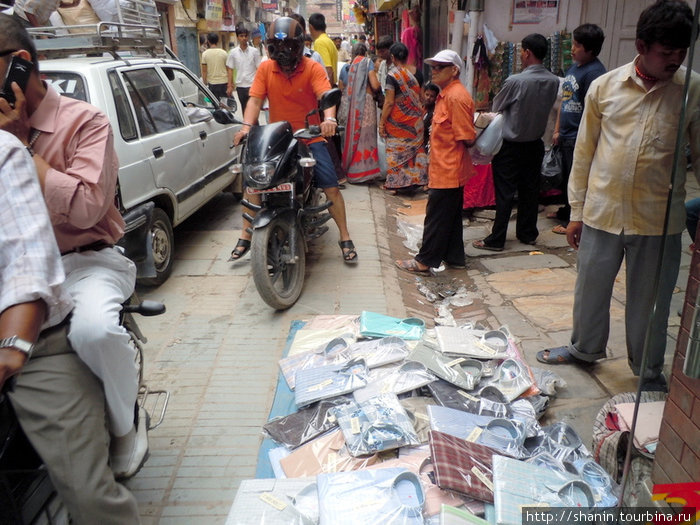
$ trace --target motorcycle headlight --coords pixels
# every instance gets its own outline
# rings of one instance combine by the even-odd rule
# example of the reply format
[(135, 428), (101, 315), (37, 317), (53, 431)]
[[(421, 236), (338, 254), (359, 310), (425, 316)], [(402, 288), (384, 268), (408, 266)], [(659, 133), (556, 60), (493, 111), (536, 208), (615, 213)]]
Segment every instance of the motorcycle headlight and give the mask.
[(265, 186), (269, 184), (272, 180), (277, 164), (274, 160), (266, 162), (252, 165), (246, 165), (244, 168), (244, 176), (256, 185)]

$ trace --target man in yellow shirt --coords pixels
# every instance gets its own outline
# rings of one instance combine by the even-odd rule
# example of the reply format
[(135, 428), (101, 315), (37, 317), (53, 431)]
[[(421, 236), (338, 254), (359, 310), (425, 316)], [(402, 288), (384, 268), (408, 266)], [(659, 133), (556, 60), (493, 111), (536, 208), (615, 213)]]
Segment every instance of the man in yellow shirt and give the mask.
[[(578, 251), (578, 269), (573, 308), (573, 329), (570, 345), (543, 350), (537, 354), (538, 361), (551, 364), (591, 363), (606, 356), (610, 319), (609, 311), (614, 282), (623, 259), (626, 263), (626, 331), (628, 362), (634, 374), (642, 376), (644, 390), (667, 390), (666, 381), (662, 373), (670, 302), (679, 269), (682, 231), (685, 219), (685, 157), (680, 155), (669, 205), (669, 191), (683, 98), (686, 71), (681, 67), (691, 42), (693, 13), (685, 1), (667, 0), (657, 2), (643, 11), (637, 25), (635, 44), (638, 54), (632, 62), (601, 76), (592, 83), (586, 96), (582, 122), (578, 133), (568, 191), (571, 213), (567, 234), (568, 243)], [(700, 180), (700, 75), (692, 73), (688, 90), (687, 113), (683, 128), (683, 140), (689, 142), (696, 179)], [(642, 371), (642, 356), (649, 323), (649, 357)], [(661, 253), (664, 259), (657, 292), (654, 276)], [(664, 228), (667, 205), (669, 206), (668, 225)]]
[(202, 53), (202, 79), (204, 83), (208, 85), (213, 94), (219, 99), (227, 97), (228, 75), (226, 65), (228, 54), (226, 51), (219, 47), (219, 35), (216, 33), (208, 33), (207, 38), (209, 48)]
[(314, 50), (319, 53), (326, 67), (330, 83), (334, 88), (337, 84), (337, 72), (338, 52), (334, 43), (326, 33), (326, 24), (324, 15), (320, 13), (313, 13), (308, 20), (310, 33), (314, 41)]

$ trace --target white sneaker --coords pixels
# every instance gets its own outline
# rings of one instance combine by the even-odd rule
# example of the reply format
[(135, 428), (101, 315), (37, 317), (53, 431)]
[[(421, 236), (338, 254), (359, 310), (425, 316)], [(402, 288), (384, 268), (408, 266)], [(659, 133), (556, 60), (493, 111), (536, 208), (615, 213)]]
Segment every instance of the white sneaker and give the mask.
[(149, 415), (143, 407), (139, 407), (137, 424), (125, 435), (120, 437), (113, 437), (110, 444), (110, 462), (115, 478), (119, 480), (127, 479), (133, 477), (142, 467), (148, 457), (148, 437), (147, 435)]

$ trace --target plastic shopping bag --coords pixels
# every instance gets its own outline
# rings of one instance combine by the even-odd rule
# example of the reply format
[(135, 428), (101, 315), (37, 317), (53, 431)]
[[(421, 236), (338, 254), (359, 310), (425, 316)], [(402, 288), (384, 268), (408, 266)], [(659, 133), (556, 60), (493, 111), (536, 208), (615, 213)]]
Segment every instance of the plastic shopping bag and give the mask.
[(475, 143), (470, 150), (471, 157), (473, 162), (479, 164), (488, 164), (494, 155), (498, 153), (502, 145), (503, 139), (503, 118), (501, 114), (481, 114), (475, 117), (475, 126), (479, 129), (484, 124), (479, 124), (482, 120), (486, 121), (485, 129), (479, 133)]
[(555, 145), (544, 155), (541, 172), (541, 182), (540, 187), (541, 191), (548, 191), (554, 189), (562, 189), (561, 186), (563, 182), (563, 173), (562, 156), (561, 151), (558, 145)]

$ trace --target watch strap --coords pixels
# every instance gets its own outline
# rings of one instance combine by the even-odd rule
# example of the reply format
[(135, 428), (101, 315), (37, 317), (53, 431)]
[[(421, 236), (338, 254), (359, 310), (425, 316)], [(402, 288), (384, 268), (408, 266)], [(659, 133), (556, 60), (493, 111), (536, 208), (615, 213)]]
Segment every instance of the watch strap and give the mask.
[(28, 359), (31, 355), (34, 347), (34, 344), (26, 340), (20, 338), (16, 335), (5, 338), (0, 339), (0, 349), (9, 348), (17, 350), (22, 352), (26, 354)]

